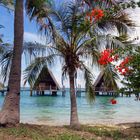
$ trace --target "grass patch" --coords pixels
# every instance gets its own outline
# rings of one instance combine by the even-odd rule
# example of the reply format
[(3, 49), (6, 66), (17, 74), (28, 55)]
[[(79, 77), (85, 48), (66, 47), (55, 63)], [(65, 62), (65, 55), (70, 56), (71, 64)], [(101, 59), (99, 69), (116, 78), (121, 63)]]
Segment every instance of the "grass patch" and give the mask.
[(83, 130), (88, 132), (93, 133), (98, 136), (103, 137), (109, 137), (114, 139), (115, 140), (119, 140), (121, 137), (121, 139), (126, 138), (126, 134), (125, 136), (121, 131), (121, 130), (110, 127), (99, 127), (101, 126), (87, 127), (85, 126), (83, 129)]
[(110, 139), (113, 140), (134, 140), (134, 138), (140, 139), (140, 133), (139, 135), (140, 129), (140, 128), (125, 129), (125, 130), (120, 129), (111, 127), (101, 126), (93, 126), (95, 127), (87, 126), (81, 126), (81, 129), (77, 131), (77, 130), (70, 129), (70, 126), (58, 127), (31, 125), (27, 125), (21, 124), (19, 126), (10, 128), (0, 128), (0, 140), (23, 140), (97, 140), (98, 138), (102, 140)]
[[(8, 136), (8, 137), (11, 136), (15, 137), (8, 140), (15, 140), (17, 138), (21, 138), (26, 140), (30, 139), (28, 140), (86, 140), (86, 139), (72, 133), (67, 133), (63, 132), (60, 134), (56, 132), (55, 133), (56, 129), (55, 131), (56, 128), (54, 128), (54, 133), (53, 134), (53, 129), (48, 127), (48, 129), (52, 129), (51, 132), (47, 131), (50, 133), (46, 134), (45, 130), (41, 129), (41, 127), (39, 126), (32, 126), (34, 127), (27, 125), (21, 125), (17, 127), (5, 128), (0, 128), (0, 134), (3, 134)], [(7, 140), (7, 138), (6, 136), (4, 139), (3, 137), (3, 140)]]
[(55, 139), (54, 138), (52, 139), (48, 139), (50, 140), (87, 140), (85, 138), (81, 138), (80, 136), (69, 134), (62, 134), (58, 136), (57, 135)]
[(1, 128), (0, 131), (0, 132), (4, 132), (5, 134), (10, 135), (15, 137), (30, 138), (33, 140), (46, 140), (44, 134), (41, 132), (36, 128), (23, 125), (21, 125), (18, 127), (5, 128)]

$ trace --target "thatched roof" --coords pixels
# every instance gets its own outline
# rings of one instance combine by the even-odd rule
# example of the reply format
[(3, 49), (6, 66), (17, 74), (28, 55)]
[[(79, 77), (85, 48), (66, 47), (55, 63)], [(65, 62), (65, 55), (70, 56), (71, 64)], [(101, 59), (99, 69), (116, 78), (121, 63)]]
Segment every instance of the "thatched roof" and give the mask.
[(94, 83), (94, 84), (93, 86), (95, 90), (100, 91), (114, 91), (118, 89), (117, 83), (116, 82), (114, 78), (105, 77), (105, 72), (103, 71), (102, 70)]
[(105, 72), (101, 71), (95, 82), (93, 86), (95, 87), (102, 81), (104, 73)]
[(4, 87), (4, 86), (1, 82), (0, 84), (0, 89), (1, 91)]
[(60, 87), (53, 74), (47, 67), (43, 67), (43, 68), (39, 75), (38, 76), (37, 80), (36, 80), (34, 85), (33, 88), (34, 89), (36, 89), (39, 85), (41, 83), (45, 83), (46, 87), (45, 91), (46, 90), (48, 90), (51, 84), (52, 87), (57, 87), (58, 91), (60, 88)]

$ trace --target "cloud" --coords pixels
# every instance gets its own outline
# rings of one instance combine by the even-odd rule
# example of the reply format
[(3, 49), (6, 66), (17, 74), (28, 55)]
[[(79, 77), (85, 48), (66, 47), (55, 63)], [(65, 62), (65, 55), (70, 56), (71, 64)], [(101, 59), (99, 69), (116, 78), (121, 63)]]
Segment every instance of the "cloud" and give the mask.
[(41, 36), (41, 35), (29, 32), (24, 32), (24, 41), (29, 42), (37, 42), (42, 44), (46, 44), (46, 38)]

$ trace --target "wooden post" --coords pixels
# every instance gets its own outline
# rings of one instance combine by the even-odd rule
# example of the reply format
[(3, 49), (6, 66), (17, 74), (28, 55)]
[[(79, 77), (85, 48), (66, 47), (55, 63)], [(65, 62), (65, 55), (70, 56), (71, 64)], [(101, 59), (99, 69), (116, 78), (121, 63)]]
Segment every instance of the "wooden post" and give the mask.
[(77, 98), (78, 97), (81, 97), (81, 91), (78, 90), (76, 93)]
[(52, 96), (52, 91), (51, 86), (50, 84), (50, 93)]
[(62, 91), (62, 96), (65, 97), (66, 92), (65, 87), (66, 86), (63, 86)]
[(44, 94), (44, 90), (43, 89), (41, 95), (44, 96), (45, 92)]
[(39, 91), (37, 90), (36, 89), (36, 94), (39, 95)]
[(57, 91), (52, 91), (52, 96), (57, 96)]
[(81, 87), (78, 83), (78, 87), (76, 91), (76, 95), (77, 97), (81, 97)]
[(94, 91), (96, 92), (94, 93), (98, 96), (99, 96), (99, 92)]
[(32, 85), (30, 85), (30, 96), (32, 96)]
[(41, 90), (42, 92), (40, 84), (39, 85), (39, 95), (43, 94), (42, 93)]
[(30, 90), (30, 96), (32, 96), (32, 90)]

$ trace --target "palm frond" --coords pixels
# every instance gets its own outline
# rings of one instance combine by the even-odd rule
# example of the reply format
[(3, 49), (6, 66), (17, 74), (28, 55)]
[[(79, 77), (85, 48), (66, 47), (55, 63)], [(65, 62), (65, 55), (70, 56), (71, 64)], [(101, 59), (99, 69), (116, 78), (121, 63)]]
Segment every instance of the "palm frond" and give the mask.
[[(70, 9), (70, 5), (68, 8), (68, 5), (69, 1), (68, 3), (64, 3), (63, 5), (56, 9), (55, 10), (54, 18), (56, 22), (57, 24), (58, 22), (58, 26), (56, 26), (56, 27), (59, 32), (59, 33), (64, 34), (62, 35), (66, 37), (66, 39), (70, 40), (71, 31), (70, 27), (71, 29), (72, 17), (72, 12), (71, 14), (72, 10)], [(73, 2), (70, 4), (73, 5)]]
[(111, 88), (117, 90), (118, 88), (117, 84), (115, 80), (118, 79), (119, 79), (119, 77), (115, 71), (114, 70), (113, 66), (110, 64), (108, 64), (108, 65), (104, 67), (103, 72), (104, 70), (104, 83), (106, 87), (113, 87)]
[(0, 6), (2, 6), (8, 9), (9, 10), (13, 10), (14, 8), (15, 1), (13, 0), (0, 0)]
[(4, 53), (0, 59), (1, 71), (1, 76), (4, 84), (7, 80), (8, 81), (10, 71), (12, 59), (13, 54), (13, 50), (11, 50), (4, 52)]
[(0, 45), (0, 55), (3, 54), (4, 51), (2, 46), (3, 46), (1, 42)]
[(114, 36), (109, 34), (105, 36), (106, 40), (106, 43), (105, 48), (114, 49), (125, 48), (126, 46), (125, 47), (126, 40), (123, 39), (122, 41), (122, 36)]
[(109, 31), (111, 32), (115, 30), (116, 28), (117, 30), (120, 35), (129, 34), (130, 34), (130, 28), (134, 28), (135, 26), (135, 24), (129, 16), (128, 14), (123, 11), (119, 12), (119, 10), (117, 13), (113, 13), (109, 14), (106, 16), (104, 16), (102, 20), (100, 20), (102, 21), (98, 23), (98, 27), (100, 31), (101, 30), (105, 32), (109, 32)]
[(92, 0), (94, 1), (90, 0), (84, 0), (90, 5), (89, 9), (94, 8), (99, 8), (103, 10), (104, 11), (104, 15), (102, 19), (98, 22), (96, 27), (95, 28), (96, 32), (102, 31), (103, 32), (111, 32), (115, 30), (116, 28), (118, 32), (118, 33), (122, 35), (122, 34), (126, 34), (130, 32), (130, 28), (132, 27), (133, 29), (135, 26), (135, 24), (129, 16), (128, 12), (127, 14), (126, 12), (121, 6), (121, 2), (117, 1), (108, 0), (100, 1)]
[(86, 64), (81, 63), (82, 68), (81, 66), (81, 68), (84, 73), (85, 85), (85, 87), (87, 94), (86, 94), (89, 101), (91, 104), (95, 99), (95, 94), (93, 86), (93, 76), (89, 69), (84, 65)]
[(54, 3), (53, 0), (26, 0), (26, 4), (25, 5), (27, 6), (25, 6), (27, 14), (30, 18), (30, 20), (31, 20), (35, 19), (37, 23), (37, 24), (39, 27), (39, 32), (44, 34), (47, 35), (48, 39), (53, 39), (50, 37), (56, 38), (54, 37), (55, 33), (55, 30), (54, 25), (51, 18), (50, 19), (51, 13), (52, 15), (54, 11), (53, 8)]
[(46, 67), (51, 65), (54, 61), (54, 59), (53, 59), (55, 55), (54, 53), (53, 55), (52, 55), (45, 57), (41, 57), (35, 58), (35, 60), (31, 62), (31, 63), (24, 71), (24, 75), (23, 73), (24, 77), (24, 86), (27, 82), (31, 85), (35, 85), (34, 84), (38, 75), (44, 66), (46, 66)]
[(39, 43), (35, 42), (24, 42), (23, 48), (23, 52), (26, 58), (29, 58), (25, 60), (28, 60), (30, 62), (35, 58), (41, 56), (45, 56), (46, 55), (47, 47), (46, 45), (43, 45)]
[(25, 5), (27, 6), (25, 6), (27, 14), (28, 14), (31, 20), (34, 18), (42, 17), (44, 16), (42, 15), (47, 16), (48, 12), (48, 11), (50, 8), (52, 4), (52, 0), (26, 0), (26, 4)]
[(68, 72), (68, 68), (65, 64), (62, 68), (62, 84), (66, 78), (67, 79)]
[(101, 1), (101, 0), (98, 1), (94, 0), (84, 0), (86, 4), (87, 3), (90, 7), (96, 8), (97, 7), (108, 8), (112, 6), (112, 5), (116, 5), (117, 4), (116, 1), (108, 0)]
[(84, 41), (77, 47), (76, 52), (77, 50), (77, 55), (80, 57), (87, 58), (85, 59), (90, 59), (91, 57), (92, 61), (92, 64), (96, 64), (94, 65), (98, 64), (98, 61), (100, 48), (97, 44), (96, 42), (97, 38), (96, 36), (95, 36), (91, 38), (87, 37), (89, 38)]

